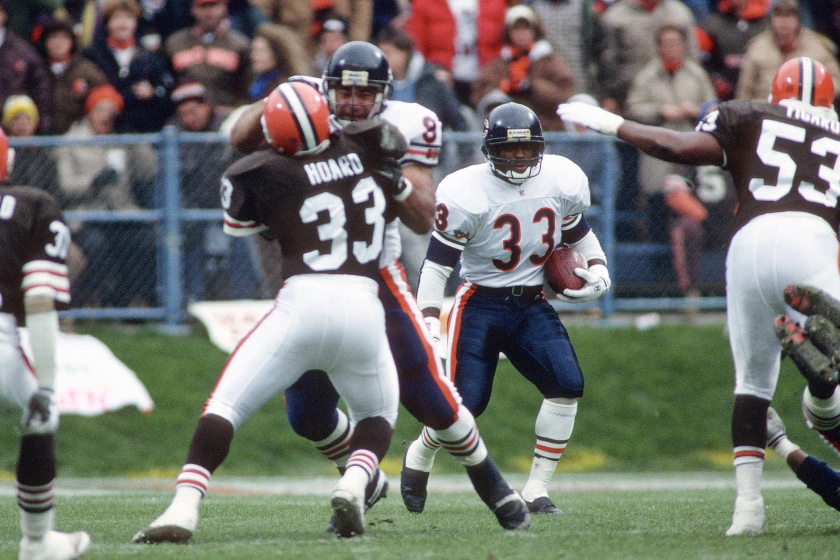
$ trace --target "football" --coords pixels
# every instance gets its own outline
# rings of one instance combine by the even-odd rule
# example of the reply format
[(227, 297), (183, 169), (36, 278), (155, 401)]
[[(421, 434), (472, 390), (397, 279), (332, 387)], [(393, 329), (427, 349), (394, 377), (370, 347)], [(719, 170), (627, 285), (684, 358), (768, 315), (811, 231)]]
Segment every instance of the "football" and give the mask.
[(545, 263), (545, 276), (547, 284), (556, 292), (562, 294), (564, 289), (571, 289), (575, 290), (583, 288), (585, 284), (585, 280), (573, 272), (577, 268), (588, 268), (585, 257), (573, 248), (566, 246), (561, 246), (553, 251)]

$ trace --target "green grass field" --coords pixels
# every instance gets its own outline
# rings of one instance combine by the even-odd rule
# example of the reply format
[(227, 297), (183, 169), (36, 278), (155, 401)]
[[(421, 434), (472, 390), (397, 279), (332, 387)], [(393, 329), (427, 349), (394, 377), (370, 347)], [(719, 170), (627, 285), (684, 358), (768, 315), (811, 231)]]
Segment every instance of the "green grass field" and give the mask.
[[(445, 560), (529, 560), (538, 559), (661, 560), (795, 559), (837, 559), (838, 515), (805, 489), (773, 489), (764, 491), (768, 506), (768, 533), (761, 538), (724, 538), (723, 532), (728, 524), (733, 491), (724, 489), (648, 490), (640, 491), (571, 491), (558, 498), (566, 514), (534, 518), (530, 531), (504, 532), (473, 493), (445, 493), (433, 495), (424, 514), (408, 514), (395, 491), (367, 514), (365, 536), (339, 540), (323, 531), (330, 514), (327, 497), (304, 495), (209, 495), (203, 503), (200, 527), (188, 545), (139, 545), (130, 543), (131, 536), (162, 511), (169, 502), (170, 493), (128, 490), (113, 494), (66, 497), (59, 505), (59, 529), (87, 529), (95, 542), (86, 557), (91, 560), (128, 558), (196, 560), (245, 560), (266, 559), (323, 560)], [(14, 558), (18, 536), (15, 520), (7, 507), (0, 528), (0, 558)]]
[[(130, 537), (160, 513), (168, 503), (196, 421), (226, 357), (197, 325), (187, 336), (170, 336), (149, 328), (125, 328), (93, 323), (78, 324), (78, 332), (95, 335), (138, 375), (156, 403), (150, 416), (131, 408), (91, 418), (64, 415), (57, 439), (59, 466), (59, 530), (88, 529), (96, 542), (88, 558), (253, 559), (257, 558), (358, 559), (620, 559), (837, 558), (840, 516), (804, 487), (771, 451), (765, 469), (767, 479), (785, 483), (764, 492), (768, 505), (768, 534), (758, 539), (724, 539), (734, 498), (729, 421), (732, 402), (732, 365), (723, 325), (668, 324), (647, 331), (574, 322), (568, 327), (586, 376), (586, 393), (580, 404), (573, 436), (554, 477), (552, 494), (566, 515), (536, 518), (530, 532), (504, 533), (472, 491), (434, 493), (424, 514), (408, 515), (399, 499), (398, 474), (405, 444), (419, 433), (419, 424), (403, 410), (384, 466), (392, 481), (390, 496), (370, 512), (368, 536), (341, 542), (323, 534), (330, 513), (326, 495), (264, 494), (260, 490), (211, 493), (206, 499), (199, 531), (189, 546), (131, 546)], [(274, 398), (239, 430), (228, 458), (211, 483), (211, 488), (245, 477), (300, 477), (299, 488), (334, 476), (334, 468), (289, 429), (281, 398)], [(492, 456), (512, 479), (525, 481), (534, 443), (533, 426), (540, 394), (503, 361), (498, 372), (490, 408), (477, 420)], [(804, 381), (789, 361), (785, 361), (774, 405), (786, 421), (791, 438), (813, 454), (837, 467), (840, 462), (802, 423), (799, 404)], [(0, 435), (7, 507), (0, 509), (0, 558), (14, 558), (19, 536), (12, 481), (17, 445), (17, 434), (8, 429)], [(633, 489), (637, 476), (692, 478), (698, 473), (710, 473), (720, 481), (707, 487)], [(442, 453), (436, 462), (433, 477), (466, 478), (460, 465)], [(625, 483), (591, 487), (578, 482), (591, 475)], [(97, 490), (110, 477), (139, 482)]]

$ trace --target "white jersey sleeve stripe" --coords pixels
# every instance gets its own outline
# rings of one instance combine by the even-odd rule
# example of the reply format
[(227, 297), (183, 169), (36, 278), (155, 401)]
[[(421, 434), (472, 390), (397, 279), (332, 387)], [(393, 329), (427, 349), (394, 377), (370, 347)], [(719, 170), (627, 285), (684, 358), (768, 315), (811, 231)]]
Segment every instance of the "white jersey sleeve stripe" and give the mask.
[(268, 227), (251, 220), (245, 221), (240, 221), (233, 218), (226, 212), (224, 214), (223, 231), (231, 236), (242, 237), (255, 234), (268, 229)]
[(25, 264), (22, 268), (24, 275), (21, 286), (25, 297), (46, 296), (61, 302), (70, 302), (70, 288), (67, 264), (44, 260), (36, 260)]

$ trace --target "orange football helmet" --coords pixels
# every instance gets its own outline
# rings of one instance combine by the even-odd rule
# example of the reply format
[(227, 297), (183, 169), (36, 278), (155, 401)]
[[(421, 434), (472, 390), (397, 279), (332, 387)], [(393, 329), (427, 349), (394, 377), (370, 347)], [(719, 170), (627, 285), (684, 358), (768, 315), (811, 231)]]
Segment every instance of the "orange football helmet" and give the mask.
[(777, 103), (786, 99), (795, 99), (816, 107), (832, 107), (835, 94), (833, 80), (824, 65), (808, 57), (798, 57), (787, 61), (780, 66), (775, 75), (772, 86), (771, 103)]
[(287, 82), (280, 85), (269, 94), (265, 103), (262, 121), (263, 130), (266, 140), (282, 153), (290, 155), (305, 155), (323, 150), (328, 144), (330, 131), (329, 110), (325, 100), (319, 92), (309, 84), (301, 82)]

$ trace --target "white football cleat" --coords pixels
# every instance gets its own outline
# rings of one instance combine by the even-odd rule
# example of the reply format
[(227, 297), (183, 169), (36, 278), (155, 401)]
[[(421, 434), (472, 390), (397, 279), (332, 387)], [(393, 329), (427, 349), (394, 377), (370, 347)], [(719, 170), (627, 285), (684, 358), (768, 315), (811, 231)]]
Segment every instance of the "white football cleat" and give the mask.
[(763, 497), (759, 496), (760, 497), (752, 499), (736, 498), (735, 503), (731, 526), (726, 531), (725, 536), (759, 536), (763, 534), (765, 519), (765, 507)]
[(26, 536), (20, 541), (19, 560), (74, 560), (79, 558), (89, 549), (91, 542), (90, 536), (84, 530), (71, 533), (65, 533), (51, 530), (41, 539), (32, 539)]
[(349, 538), (355, 535), (362, 535), (364, 531), (364, 489), (357, 491), (349, 487), (343, 477), (331, 493), (331, 505), (333, 512), (331, 524), (338, 536), (344, 538)]
[(199, 515), (197, 508), (171, 504), (164, 513), (156, 519), (147, 527), (136, 534), (132, 539), (132, 543), (149, 544), (155, 544), (164, 542), (179, 543), (189, 540), (196, 529)]

